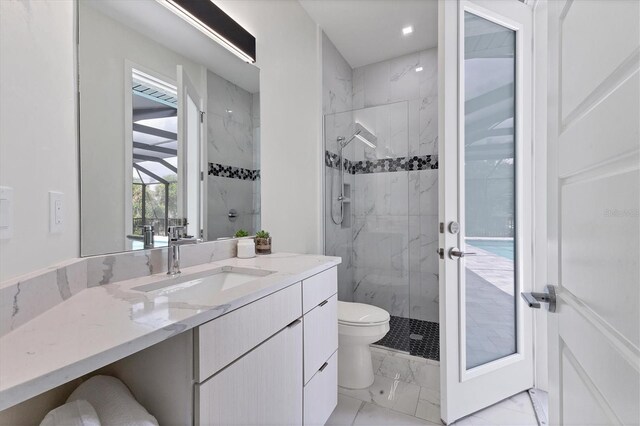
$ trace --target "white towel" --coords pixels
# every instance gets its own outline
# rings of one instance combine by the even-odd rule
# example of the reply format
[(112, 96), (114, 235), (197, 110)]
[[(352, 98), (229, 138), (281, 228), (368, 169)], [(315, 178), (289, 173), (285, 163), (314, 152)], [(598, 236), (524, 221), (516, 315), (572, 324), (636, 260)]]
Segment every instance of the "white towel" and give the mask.
[(86, 400), (94, 407), (102, 426), (158, 426), (157, 420), (141, 405), (136, 400), (124, 383), (114, 377), (106, 376), (94, 376), (79, 386), (69, 397), (67, 401)]
[(45, 417), (40, 424), (40, 426), (100, 426), (101, 424), (94, 408), (88, 401), (80, 399), (65, 404), (49, 412)]

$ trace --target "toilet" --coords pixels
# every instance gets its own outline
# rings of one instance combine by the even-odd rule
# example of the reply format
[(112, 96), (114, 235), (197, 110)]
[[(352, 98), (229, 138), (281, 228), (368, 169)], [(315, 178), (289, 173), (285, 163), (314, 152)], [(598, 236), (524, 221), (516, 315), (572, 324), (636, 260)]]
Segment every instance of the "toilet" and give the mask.
[(383, 338), (389, 331), (390, 314), (383, 309), (367, 304), (338, 301), (338, 328), (339, 338), (338, 361), (338, 384), (342, 387), (352, 389), (363, 389), (371, 386), (374, 380), (371, 353), (369, 345)]

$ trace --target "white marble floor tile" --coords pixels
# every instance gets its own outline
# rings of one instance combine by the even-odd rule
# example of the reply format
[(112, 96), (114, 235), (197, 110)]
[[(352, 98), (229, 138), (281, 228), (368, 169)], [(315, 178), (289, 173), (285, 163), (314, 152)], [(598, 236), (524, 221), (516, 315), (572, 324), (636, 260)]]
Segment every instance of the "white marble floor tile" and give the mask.
[(398, 379), (407, 382), (414, 382), (413, 373), (409, 365), (410, 361), (406, 358), (400, 357), (390, 354), (385, 356), (381, 363), (378, 373), (383, 376), (395, 379), (398, 375)]
[(416, 384), (420, 386), (439, 391), (440, 385), (440, 368), (439, 363), (427, 362), (420, 360), (412, 360), (405, 357), (389, 353), (383, 360), (378, 371), (379, 375), (395, 379), (397, 375), (400, 380)]
[(377, 374), (380, 367), (385, 357), (385, 353), (378, 351), (372, 351), (372, 362), (374, 374)]
[(365, 403), (359, 412), (353, 424), (355, 426), (373, 426), (377, 425), (396, 426), (429, 425), (435, 424), (412, 416), (402, 414), (370, 403)]
[(459, 426), (537, 426), (537, 422), (533, 408), (528, 395), (524, 392), (478, 412), (458, 421), (455, 424)]
[(338, 396), (338, 403), (335, 409), (325, 425), (330, 426), (348, 426), (352, 425), (359, 411), (363, 404), (361, 400), (340, 394)]
[(440, 394), (439, 390), (435, 390), (423, 387), (422, 387), (420, 392), (419, 399), (419, 400), (428, 401), (434, 404), (440, 405)]
[(440, 409), (440, 405), (431, 402), (426, 400), (419, 400), (416, 411), (415, 416), (422, 419), (435, 423), (441, 423)]
[(500, 402), (497, 406), (503, 407), (503, 408), (530, 414), (535, 414), (532, 403), (530, 397), (527, 392), (522, 392)]
[(420, 387), (414, 384), (404, 382), (398, 379), (393, 379), (376, 374), (374, 382), (368, 389), (358, 390), (339, 388), (339, 393), (366, 402), (375, 404), (381, 407), (388, 408), (403, 413), (413, 415), (415, 414), (420, 392)]

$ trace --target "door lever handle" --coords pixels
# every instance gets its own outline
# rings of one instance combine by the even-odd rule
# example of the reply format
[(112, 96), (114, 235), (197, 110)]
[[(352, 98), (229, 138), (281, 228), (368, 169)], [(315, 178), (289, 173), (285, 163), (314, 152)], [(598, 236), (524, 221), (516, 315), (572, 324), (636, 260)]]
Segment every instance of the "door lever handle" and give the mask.
[(449, 250), (448, 254), (450, 259), (458, 258), (462, 258), (466, 256), (472, 256), (477, 254), (473, 252), (464, 252), (459, 249), (455, 247)]
[(522, 292), (521, 296), (528, 305), (530, 307), (536, 309), (540, 309), (542, 303), (548, 303), (547, 310), (552, 313), (556, 311), (556, 296), (555, 287), (551, 285), (547, 285), (545, 288), (545, 292)]

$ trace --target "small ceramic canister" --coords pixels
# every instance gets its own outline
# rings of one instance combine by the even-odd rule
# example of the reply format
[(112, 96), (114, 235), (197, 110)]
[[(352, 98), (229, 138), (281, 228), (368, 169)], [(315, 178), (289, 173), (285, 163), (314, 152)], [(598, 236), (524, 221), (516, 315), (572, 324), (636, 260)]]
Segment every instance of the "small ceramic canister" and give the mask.
[(248, 258), (252, 258), (256, 256), (255, 243), (253, 239), (242, 239), (238, 241), (237, 248), (237, 257), (245, 259)]

